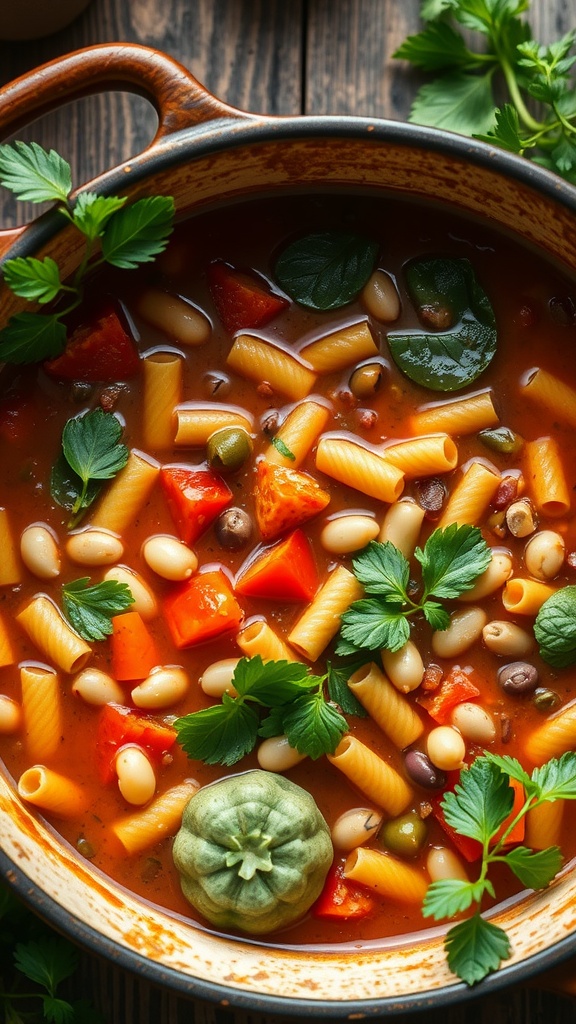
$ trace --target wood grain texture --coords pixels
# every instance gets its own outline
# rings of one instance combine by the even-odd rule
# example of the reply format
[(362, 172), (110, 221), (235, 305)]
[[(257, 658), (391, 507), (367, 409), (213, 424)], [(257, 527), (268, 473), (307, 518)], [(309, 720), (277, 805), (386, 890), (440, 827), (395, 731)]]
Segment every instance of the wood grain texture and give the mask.
[[(33, 43), (0, 43), (0, 85), (40, 64), (81, 47), (111, 41), (131, 41), (164, 50), (183, 64), (215, 95), (234, 106), (257, 113), (284, 114), (353, 114), (406, 119), (420, 77), (391, 56), (406, 35), (419, 29), (419, 0), (94, 0), (82, 16), (66, 30)], [(19, 135), (60, 151), (72, 164), (75, 181), (81, 182), (139, 152), (152, 138), (158, 119), (146, 100), (123, 93), (105, 93), (82, 100), (46, 118)], [(106, 1024), (282, 1024), (283, 1019), (191, 1002), (154, 987), (87, 953), (82, 953), (80, 975), (73, 981), (73, 995), (89, 999), (102, 1013)], [(480, 996), (464, 1005), (388, 1019), (408, 1024), (544, 1024), (574, 1024), (574, 1002), (564, 996), (530, 989), (513, 989), (488, 998)], [(532, 0), (531, 21), (535, 35), (545, 42), (557, 38), (576, 23), (574, 0)], [(4, 227), (21, 221), (21, 211), (4, 195), (0, 201), (0, 219)]]

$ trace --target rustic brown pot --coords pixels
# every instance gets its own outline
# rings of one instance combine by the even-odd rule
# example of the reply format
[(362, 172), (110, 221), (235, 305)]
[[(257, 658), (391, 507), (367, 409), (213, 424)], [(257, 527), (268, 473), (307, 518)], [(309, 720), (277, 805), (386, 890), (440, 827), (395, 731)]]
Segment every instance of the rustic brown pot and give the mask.
[[(576, 189), (524, 160), (455, 135), (371, 118), (314, 117), (276, 118), (244, 114), (211, 97), (184, 68), (160, 53), (141, 47), (117, 44), (95, 47), (61, 59), (0, 90), (0, 135), (6, 137), (28, 121), (62, 102), (102, 89), (123, 88), (145, 94), (155, 103), (159, 116), (158, 134), (147, 150), (89, 184), (103, 193), (172, 194), (180, 214), (188, 214), (216, 200), (326, 184), (431, 199), (483, 218), (544, 253), (569, 270), (576, 266)], [(117, 963), (185, 995), (263, 1012), (312, 1017), (382, 1017), (464, 999), (471, 993), (451, 975), (445, 964), (440, 927), (410, 941), (396, 941), (385, 949), (338, 949), (332, 953), (270, 948), (261, 942), (221, 938), (145, 904), (96, 872), (19, 801), (14, 786), (0, 768), (0, 867), (19, 892), (58, 928)], [(560, 963), (576, 949), (576, 869), (566, 871), (547, 891), (509, 902), (494, 917), (510, 934), (514, 954), (505, 967), (481, 984), (486, 993)], [(58, 216), (48, 215), (26, 228), (0, 233), (0, 255), (51, 254), (67, 275), (79, 261), (79, 242)], [(19, 307), (19, 301), (4, 289), (0, 294), (0, 323)]]

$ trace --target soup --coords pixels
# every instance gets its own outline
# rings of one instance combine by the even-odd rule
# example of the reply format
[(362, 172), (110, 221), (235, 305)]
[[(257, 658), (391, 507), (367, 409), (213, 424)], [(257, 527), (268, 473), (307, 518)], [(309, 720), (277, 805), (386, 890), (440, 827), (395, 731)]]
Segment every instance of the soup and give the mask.
[[(576, 481), (574, 431), (574, 307), (570, 287), (552, 267), (480, 225), (449, 218), (441, 211), (360, 197), (321, 195), (249, 202), (208, 212), (178, 226), (168, 249), (151, 269), (99, 275), (75, 331), (75, 353), (41, 367), (6, 369), (0, 416), (3, 457), (0, 751), (23, 799), (36, 806), (80, 855), (152, 903), (211, 928), (184, 898), (171, 852), (184, 807), (198, 788), (257, 768), (280, 773), (312, 795), (331, 833), (334, 861), (319, 899), (291, 925), (265, 932), (265, 942), (291, 946), (378, 943), (425, 928), (421, 897), (435, 877), (475, 877), (479, 852), (446, 824), (440, 800), (456, 783), (460, 769), (485, 751), (516, 757), (528, 770), (574, 747), (573, 670), (542, 658), (532, 627), (545, 601), (574, 581), (576, 537), (571, 498)], [(328, 753), (307, 757), (271, 725), (244, 756), (235, 758), (229, 733), (220, 750), (187, 757), (184, 719), (234, 699), (233, 674), (241, 658), (305, 666), (315, 678), (329, 675), (322, 689), (338, 723)], [(428, 539), (463, 526), (469, 543), (485, 543), (482, 571), (457, 595), (439, 601), (445, 620), (422, 608), (422, 551)], [(366, 553), (386, 545), (410, 565), (400, 614), (403, 643), (366, 642)], [(335, 241), (348, 252), (342, 292), (364, 262), (362, 282), (326, 310), (290, 298), (295, 283), (303, 239)], [(85, 589), (107, 580), (126, 585), (134, 601), (115, 611), (99, 640), (78, 637), (78, 605), (85, 607)], [(93, 439), (73, 434), (80, 422), (111, 431), (108, 448), (120, 464), (80, 488), (72, 470)], [(527, 816), (527, 838), (534, 849), (559, 843), (566, 861), (575, 854), (568, 810), (560, 801), (547, 822)], [(390, 891), (361, 874), (365, 852), (393, 865)], [(499, 902), (520, 890), (519, 882), (498, 865), (492, 873)]]

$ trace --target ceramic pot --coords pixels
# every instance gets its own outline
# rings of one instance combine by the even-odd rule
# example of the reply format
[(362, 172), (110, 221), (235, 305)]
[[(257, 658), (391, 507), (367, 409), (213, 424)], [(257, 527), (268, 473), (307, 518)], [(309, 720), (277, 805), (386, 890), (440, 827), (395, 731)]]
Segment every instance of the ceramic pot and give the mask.
[[(159, 132), (145, 151), (89, 184), (103, 193), (172, 194), (180, 215), (190, 214), (216, 201), (326, 185), (406, 197), (431, 198), (448, 207), (489, 221), (568, 269), (576, 267), (576, 189), (525, 160), (465, 138), (396, 122), (350, 117), (267, 117), (244, 114), (211, 97), (182, 66), (156, 51), (124, 44), (97, 47), (64, 57), (0, 91), (0, 134), (5, 138), (25, 122), (66, 100), (107, 88), (131, 89), (150, 97), (159, 112)], [(115, 963), (184, 995), (260, 1012), (315, 1018), (384, 1017), (465, 999), (472, 993), (447, 970), (439, 927), (412, 941), (398, 941), (383, 949), (316, 951), (269, 948), (264, 942), (218, 937), (146, 904), (94, 870), (19, 800), (7, 774), (0, 774), (0, 867), (19, 892), (58, 928)], [(565, 872), (549, 889), (502, 906), (493, 919), (509, 933), (514, 954), (504, 967), (481, 984), (486, 994), (560, 963), (576, 949), (576, 870)], [(52, 255), (67, 276), (80, 260), (79, 242), (59, 217), (48, 213), (31, 226), (0, 234), (0, 256)], [(0, 322), (19, 308), (20, 302), (4, 288), (0, 296)]]

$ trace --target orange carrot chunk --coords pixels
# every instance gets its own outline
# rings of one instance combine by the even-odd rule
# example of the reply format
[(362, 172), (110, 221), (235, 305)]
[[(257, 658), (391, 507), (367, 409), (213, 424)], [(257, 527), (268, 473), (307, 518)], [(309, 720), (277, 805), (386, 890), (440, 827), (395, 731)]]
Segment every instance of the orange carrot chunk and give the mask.
[(146, 626), (139, 613), (135, 611), (128, 612), (115, 616), (111, 620), (113, 631), (110, 638), (111, 648), (111, 667), (114, 678), (119, 681), (141, 680), (146, 678), (154, 667), (159, 664), (159, 656), (154, 642)]

